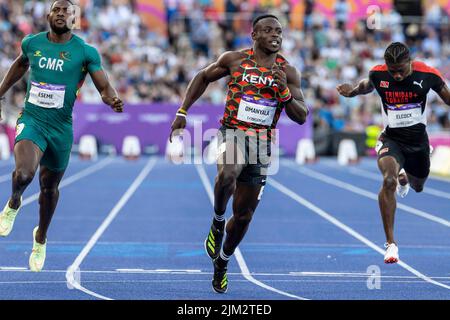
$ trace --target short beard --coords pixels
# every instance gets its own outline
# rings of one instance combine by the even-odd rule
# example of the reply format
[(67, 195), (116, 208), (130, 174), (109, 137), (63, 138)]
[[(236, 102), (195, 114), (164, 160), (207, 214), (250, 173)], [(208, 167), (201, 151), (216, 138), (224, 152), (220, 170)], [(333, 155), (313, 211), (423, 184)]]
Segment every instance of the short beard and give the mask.
[(56, 27), (55, 25), (50, 24), (50, 26), (53, 32), (58, 35), (61, 35), (71, 31), (67, 26), (66, 24), (63, 28)]

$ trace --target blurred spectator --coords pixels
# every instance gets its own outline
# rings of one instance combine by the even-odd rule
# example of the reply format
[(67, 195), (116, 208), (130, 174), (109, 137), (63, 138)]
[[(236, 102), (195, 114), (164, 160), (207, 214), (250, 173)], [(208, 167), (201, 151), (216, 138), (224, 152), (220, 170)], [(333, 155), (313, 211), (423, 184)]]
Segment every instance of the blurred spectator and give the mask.
[(337, 23), (337, 28), (342, 31), (345, 31), (345, 25), (348, 20), (348, 17), (350, 9), (349, 5), (346, 0), (337, 0), (334, 7), (336, 23)]
[[(127, 104), (157, 102), (161, 101), (179, 103), (189, 82), (198, 70), (202, 69), (226, 50), (236, 50), (251, 46), (251, 21), (256, 15), (266, 12), (278, 14), (284, 26), (282, 54), (302, 72), (302, 88), (308, 105), (312, 110), (318, 136), (324, 137), (334, 130), (363, 132), (369, 124), (381, 125), (379, 98), (374, 94), (348, 99), (339, 97), (335, 89), (336, 85), (343, 82), (356, 83), (368, 74), (370, 68), (383, 62), (384, 49), (392, 41), (405, 41), (401, 16), (393, 9), (383, 10), (381, 29), (368, 31), (365, 20), (358, 22), (352, 30), (345, 29), (351, 7), (346, 0), (336, 0), (334, 9), (336, 25), (326, 18), (312, 0), (304, 0), (303, 30), (289, 29), (292, 13), (292, 0), (279, 0), (280, 6), (275, 6), (276, 1), (262, 1), (260, 6), (256, 2), (239, 0), (224, 0), (225, 13), (216, 12), (210, 0), (166, 0), (167, 36), (158, 34), (148, 29), (141, 19), (132, 0), (85, 0), (86, 7), (82, 11), (81, 29), (75, 32), (99, 49), (106, 69)], [(46, 18), (50, 1), (28, 0), (0, 0), (0, 74), (2, 78), (14, 60), (20, 53), (20, 42), (26, 34), (48, 30)], [(450, 36), (447, 12), (435, 0), (427, 8), (422, 26), (417, 25), (409, 31), (418, 35), (414, 43), (409, 43), (416, 59), (422, 60), (439, 69), (446, 78), (450, 77)], [(429, 127), (431, 131), (450, 130), (450, 118), (448, 110), (436, 96), (429, 98)], [(2, 117), (13, 125), (23, 104), (26, 82), (24, 78), (8, 94)], [(222, 108), (225, 99), (227, 79), (222, 79), (208, 88), (200, 100), (212, 103)], [(83, 102), (102, 103), (89, 77), (78, 98)]]

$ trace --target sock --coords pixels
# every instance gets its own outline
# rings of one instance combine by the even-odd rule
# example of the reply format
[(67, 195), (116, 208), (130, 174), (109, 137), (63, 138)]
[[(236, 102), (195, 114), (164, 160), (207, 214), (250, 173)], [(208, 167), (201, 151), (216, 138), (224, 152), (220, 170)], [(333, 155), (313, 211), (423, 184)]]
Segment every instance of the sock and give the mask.
[(223, 268), (227, 266), (229, 259), (230, 261), (231, 255), (224, 254), (223, 247), (220, 252), (219, 257), (217, 259), (217, 265), (221, 268)]
[(213, 221), (213, 225), (218, 229), (223, 231), (225, 226), (225, 215), (224, 217), (225, 212), (218, 212), (215, 208), (215, 213)]

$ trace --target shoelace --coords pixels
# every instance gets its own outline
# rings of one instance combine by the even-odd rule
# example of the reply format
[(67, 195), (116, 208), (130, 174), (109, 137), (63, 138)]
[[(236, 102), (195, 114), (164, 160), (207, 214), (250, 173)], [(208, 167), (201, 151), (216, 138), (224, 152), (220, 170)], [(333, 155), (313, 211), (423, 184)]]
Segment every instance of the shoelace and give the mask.
[(386, 243), (385, 243), (384, 246), (386, 249), (392, 246), (393, 244), (395, 246), (397, 244), (393, 243), (390, 244)]
[(10, 211), (6, 213), (6, 216), (9, 218), (14, 218), (16, 216), (16, 212)]

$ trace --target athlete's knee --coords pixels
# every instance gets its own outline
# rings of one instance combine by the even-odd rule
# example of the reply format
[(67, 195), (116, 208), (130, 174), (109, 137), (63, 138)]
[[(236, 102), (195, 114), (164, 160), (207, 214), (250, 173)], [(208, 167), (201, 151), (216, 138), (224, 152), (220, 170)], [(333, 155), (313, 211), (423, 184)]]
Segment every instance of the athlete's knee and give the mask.
[(218, 175), (217, 178), (217, 183), (223, 187), (228, 188), (233, 188), (236, 182), (237, 178), (237, 172), (234, 170), (221, 170)]
[(35, 173), (33, 170), (25, 169), (16, 169), (14, 172), (14, 178), (17, 184), (22, 185), (26, 185), (30, 184), (34, 177)]
[(56, 197), (59, 193), (59, 191), (57, 187), (53, 187), (41, 186), (40, 190), (41, 194), (42, 195), (48, 198), (51, 197)]
[(246, 226), (246, 225), (250, 224), (251, 221), (253, 216), (253, 210), (247, 209), (242, 209), (244, 210), (240, 210), (240, 212), (236, 212), (234, 216), (235, 223), (236, 223), (242, 226)]
[(397, 179), (395, 176), (391, 175), (388, 175), (384, 177), (383, 182), (383, 188), (386, 190), (395, 191), (395, 190), (397, 186)]

